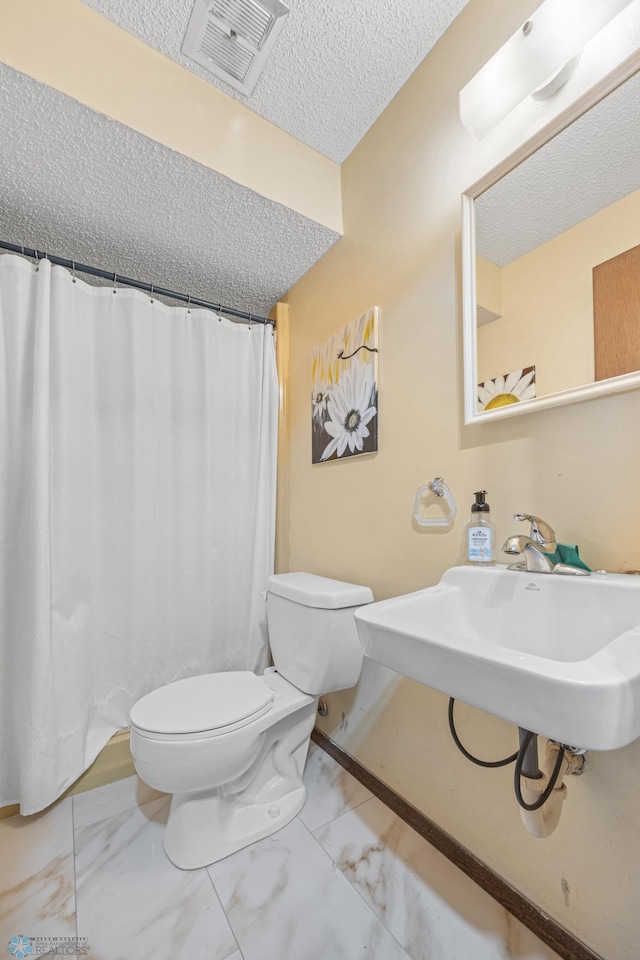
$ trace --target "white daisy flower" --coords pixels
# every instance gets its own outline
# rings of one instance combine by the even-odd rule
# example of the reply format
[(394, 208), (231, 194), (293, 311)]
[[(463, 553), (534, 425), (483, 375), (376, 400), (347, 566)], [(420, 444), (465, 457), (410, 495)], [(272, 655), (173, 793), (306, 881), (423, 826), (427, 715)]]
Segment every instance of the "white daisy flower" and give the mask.
[(327, 460), (335, 451), (340, 458), (348, 448), (351, 453), (362, 451), (364, 439), (369, 436), (368, 424), (377, 413), (377, 408), (371, 404), (375, 388), (372, 364), (355, 363), (352, 367), (344, 372), (332, 389), (327, 405), (329, 418), (324, 425), (324, 430), (333, 438), (322, 452), (321, 460)]
[(497, 377), (493, 380), (488, 380), (478, 386), (478, 412), (495, 409), (504, 406), (534, 398), (536, 394), (535, 375), (535, 367), (526, 368), (526, 372), (521, 369), (504, 376)]
[(323, 383), (314, 385), (312, 396), (313, 416), (321, 420), (327, 408), (327, 403), (331, 394), (331, 389), (329, 385)]

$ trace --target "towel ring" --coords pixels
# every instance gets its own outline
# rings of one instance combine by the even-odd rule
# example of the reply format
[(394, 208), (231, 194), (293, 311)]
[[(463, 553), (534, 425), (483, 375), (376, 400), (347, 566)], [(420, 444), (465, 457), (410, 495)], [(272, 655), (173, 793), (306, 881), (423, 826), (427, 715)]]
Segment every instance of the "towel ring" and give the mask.
[[(425, 527), (450, 527), (452, 524), (457, 514), (457, 508), (452, 494), (442, 477), (436, 477), (434, 480), (418, 488), (415, 498), (413, 516), (417, 523)], [(432, 492), (436, 497), (443, 497), (449, 509), (449, 514), (438, 518), (428, 518), (423, 516), (421, 512), (421, 504), (423, 496), (428, 492)]]

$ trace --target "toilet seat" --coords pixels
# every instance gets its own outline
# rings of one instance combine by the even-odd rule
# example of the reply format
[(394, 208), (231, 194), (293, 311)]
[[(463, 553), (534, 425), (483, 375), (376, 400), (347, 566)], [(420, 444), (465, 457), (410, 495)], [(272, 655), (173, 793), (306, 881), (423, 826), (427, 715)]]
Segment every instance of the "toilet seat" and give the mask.
[(131, 723), (142, 735), (152, 739), (167, 740), (199, 739), (221, 735), (247, 725), (271, 710), (275, 692), (262, 678), (249, 671), (232, 671), (197, 676), (175, 681), (151, 692), (135, 703), (130, 714)]

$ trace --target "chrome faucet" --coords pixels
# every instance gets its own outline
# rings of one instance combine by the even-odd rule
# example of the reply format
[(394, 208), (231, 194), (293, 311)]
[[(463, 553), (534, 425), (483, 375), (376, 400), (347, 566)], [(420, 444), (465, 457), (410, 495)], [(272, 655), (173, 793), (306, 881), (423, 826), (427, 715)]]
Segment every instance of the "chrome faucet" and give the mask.
[(506, 540), (502, 548), (503, 552), (512, 555), (523, 555), (525, 560), (510, 565), (509, 569), (525, 571), (531, 573), (538, 573), (572, 575), (580, 576), (589, 575), (589, 571), (561, 563), (554, 564), (546, 554), (555, 552), (557, 545), (554, 532), (550, 525), (540, 518), (533, 515), (514, 513), (514, 520), (521, 521), (529, 521), (531, 526), (530, 536), (518, 535), (510, 537)]

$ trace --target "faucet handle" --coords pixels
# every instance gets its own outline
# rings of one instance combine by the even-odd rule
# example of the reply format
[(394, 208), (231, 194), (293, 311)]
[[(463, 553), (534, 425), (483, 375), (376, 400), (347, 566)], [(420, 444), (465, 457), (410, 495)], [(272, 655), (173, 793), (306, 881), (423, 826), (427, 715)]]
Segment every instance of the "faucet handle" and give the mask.
[(556, 548), (555, 532), (550, 525), (540, 518), (533, 515), (517, 513), (513, 515), (514, 520), (521, 521), (529, 521), (531, 525), (530, 537), (533, 542), (546, 548), (546, 552), (552, 553)]

